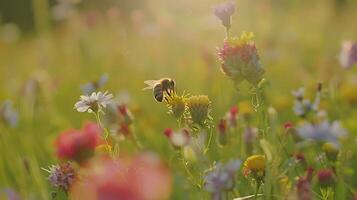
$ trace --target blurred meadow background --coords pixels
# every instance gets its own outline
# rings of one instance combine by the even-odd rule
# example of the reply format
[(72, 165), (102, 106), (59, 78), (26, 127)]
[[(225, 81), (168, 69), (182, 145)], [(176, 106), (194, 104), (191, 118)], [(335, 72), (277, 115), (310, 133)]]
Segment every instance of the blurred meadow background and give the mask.
[[(212, 115), (214, 124), (234, 105), (251, 101), (248, 84), (243, 84), (238, 92), (230, 80), (221, 73), (216, 53), (226, 36), (220, 21), (213, 14), (213, 6), (223, 2), (218, 0), (130, 0), (0, 0), (0, 105), (10, 105), (18, 117), (11, 124), (0, 118), (0, 191), (10, 190), (15, 191), (24, 199), (51, 199), (52, 188), (46, 178), (49, 174), (42, 169), (57, 162), (55, 154), (54, 142), (59, 133), (72, 127), (79, 128), (84, 121), (95, 120), (93, 116), (80, 113), (72, 108), (82, 93), (83, 85), (104, 75), (109, 79), (99, 90), (112, 92), (117, 100), (126, 102), (135, 117), (135, 128), (138, 139), (146, 149), (157, 153), (171, 167), (174, 184), (170, 199), (208, 199), (210, 194), (190, 190), (183, 171), (173, 172), (183, 167), (170, 162), (172, 150), (163, 133), (165, 128), (178, 126), (175, 120), (168, 116), (166, 107), (156, 103), (150, 91), (142, 91), (145, 80), (169, 77), (175, 79), (178, 92), (208, 95), (212, 103)], [(254, 31), (256, 45), (269, 83), (265, 90), (266, 104), (275, 109), (278, 123), (276, 130), (281, 132), (284, 122), (299, 120), (292, 110), (294, 99), (291, 91), (304, 86), (311, 97), (318, 81), (327, 92), (320, 105), (328, 111), (330, 119), (339, 119), (352, 137), (347, 146), (352, 158), (356, 158), (357, 104), (357, 68), (342, 69), (338, 58), (343, 40), (357, 40), (357, 0), (236, 0), (236, 12), (233, 16), (231, 34), (237, 35), (244, 31)], [(356, 177), (357, 161), (353, 159), (348, 166), (348, 175), (344, 198), (350, 199), (357, 185)], [(237, 157), (234, 150), (223, 150), (213, 146), (214, 159), (227, 160), (232, 157)], [(125, 151), (131, 152), (136, 151), (132, 144), (123, 144)], [(254, 189), (247, 189), (247, 195)]]

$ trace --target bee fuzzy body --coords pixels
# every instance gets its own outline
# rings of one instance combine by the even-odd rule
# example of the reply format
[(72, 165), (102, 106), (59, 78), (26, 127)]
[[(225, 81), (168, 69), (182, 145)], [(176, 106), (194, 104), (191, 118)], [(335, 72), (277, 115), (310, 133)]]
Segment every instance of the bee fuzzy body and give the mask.
[(161, 102), (162, 102), (164, 97), (164, 93), (163, 89), (162, 84), (156, 84), (153, 89), (153, 94), (156, 101)]
[(161, 102), (165, 99), (167, 95), (170, 96), (174, 93), (175, 93), (175, 87), (176, 85), (174, 80), (170, 78), (161, 78), (163, 79), (155, 80), (148, 80), (144, 82), (144, 83), (148, 85), (144, 90), (148, 89), (152, 89), (153, 91), (153, 95), (155, 99), (157, 102)]

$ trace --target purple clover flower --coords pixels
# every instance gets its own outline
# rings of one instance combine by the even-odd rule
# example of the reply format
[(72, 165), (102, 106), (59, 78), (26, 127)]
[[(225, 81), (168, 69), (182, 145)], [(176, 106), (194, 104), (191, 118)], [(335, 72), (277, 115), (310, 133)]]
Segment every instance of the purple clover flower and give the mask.
[(48, 179), (50, 183), (53, 187), (56, 187), (66, 192), (68, 192), (70, 188), (70, 187), (74, 182), (76, 178), (77, 174), (75, 170), (72, 165), (68, 162), (63, 164), (58, 165), (54, 165), (50, 166), (48, 170), (46, 168), (45, 170), (50, 173), (49, 174)]
[(231, 16), (234, 14), (235, 10), (235, 4), (231, 1), (225, 3), (217, 5), (214, 9), (214, 13), (216, 17), (217, 17), (221, 20), (223, 25), (228, 29), (230, 29), (231, 25)]

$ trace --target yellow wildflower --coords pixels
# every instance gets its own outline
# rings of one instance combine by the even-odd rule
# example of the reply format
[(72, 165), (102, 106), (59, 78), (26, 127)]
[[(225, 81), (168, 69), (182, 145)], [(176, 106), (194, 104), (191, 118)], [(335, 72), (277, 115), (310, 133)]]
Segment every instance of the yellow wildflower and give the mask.
[(186, 100), (185, 95), (180, 96), (176, 94), (172, 94), (171, 96), (167, 97), (166, 102), (169, 109), (169, 112), (176, 118), (181, 118), (183, 115), (185, 111), (186, 105)]
[(211, 102), (208, 97), (209, 96), (203, 95), (199, 95), (197, 96), (193, 96), (187, 99), (187, 105), (189, 113), (194, 124), (195, 123), (201, 125), (209, 118), (209, 116), (211, 109)]
[(258, 182), (264, 181), (263, 180), (263, 178), (265, 174), (265, 166), (266, 160), (264, 155), (253, 155), (249, 157), (248, 157), (244, 163), (243, 166), (243, 175), (247, 177), (249, 177), (248, 176), (253, 178)]

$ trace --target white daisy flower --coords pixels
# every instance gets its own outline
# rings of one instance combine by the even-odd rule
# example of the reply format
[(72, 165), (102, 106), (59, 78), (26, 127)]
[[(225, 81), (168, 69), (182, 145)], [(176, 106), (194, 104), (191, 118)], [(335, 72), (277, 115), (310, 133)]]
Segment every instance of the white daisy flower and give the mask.
[(96, 93), (94, 92), (90, 95), (84, 95), (80, 96), (80, 100), (79, 101), (75, 103), (74, 108), (79, 112), (86, 112), (86, 111), (90, 113), (101, 111), (104, 107), (105, 109), (107, 105), (111, 103), (113, 96), (111, 93), (110, 95), (107, 91), (103, 93), (101, 92)]

